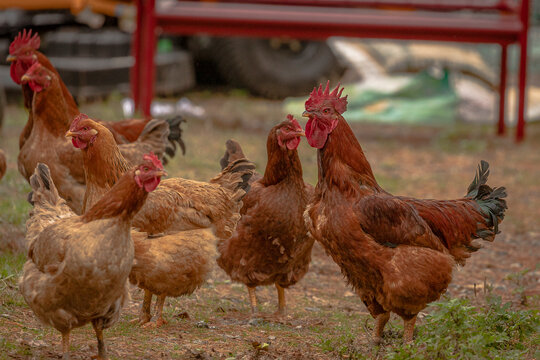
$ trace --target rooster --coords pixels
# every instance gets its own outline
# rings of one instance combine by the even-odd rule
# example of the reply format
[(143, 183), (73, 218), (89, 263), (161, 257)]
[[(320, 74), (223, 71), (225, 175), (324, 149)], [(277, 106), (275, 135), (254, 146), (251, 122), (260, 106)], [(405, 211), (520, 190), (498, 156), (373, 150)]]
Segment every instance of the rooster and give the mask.
[[(159, 326), (166, 323), (162, 316), (162, 310), (166, 296), (178, 296), (191, 293), (204, 282), (211, 270), (210, 263), (214, 261), (216, 254), (215, 245), (218, 238), (230, 237), (239, 219), (242, 199), (249, 187), (249, 180), (254, 170), (254, 164), (243, 158), (235, 161), (229, 165), (209, 183), (176, 178), (165, 179), (151, 195), (132, 223), (135, 229), (148, 234), (135, 236), (135, 261), (130, 278), (131, 282), (143, 289), (145, 294), (139, 320), (139, 324), (146, 324), (151, 320), (150, 307), (153, 293), (158, 295), (156, 321), (147, 326)], [(86, 174), (87, 184), (84, 203), (84, 208), (89, 208), (100, 199), (130, 167), (120, 151), (109, 130), (104, 126), (82, 115), (78, 120), (73, 122), (67, 136), (72, 137), (74, 145), (80, 148), (83, 154), (83, 166)], [(144, 244), (145, 235), (148, 242)]]
[(489, 172), (487, 162), (482, 161), (465, 197), (457, 200), (423, 200), (389, 194), (380, 187), (362, 150), (350, 127), (342, 116), (347, 107), (347, 96), (341, 97), (343, 89), (339, 90), (339, 85), (330, 93), (328, 83), (325, 89), (314, 89), (306, 103), (303, 115), (309, 118), (305, 128), (308, 144), (318, 149), (318, 161), (319, 177), (313, 201), (308, 207), (304, 215), (311, 233), (324, 247), (341, 269), (348, 281), (355, 289), (376, 321), (374, 339), (376, 343), (381, 341), (383, 329), (392, 311), (404, 319), (404, 342), (411, 342), (417, 314), (431, 302), (437, 300), (446, 289), (452, 278), (452, 271), (455, 263), (463, 265), (470, 254), (482, 246), (476, 239), (493, 241), (506, 208), (506, 193), (504, 188), (492, 188), (486, 185)]
[(82, 216), (77, 216), (70, 211), (57, 192), (48, 167), (40, 163), (30, 181), (33, 191), (30, 198), (34, 206), (33, 212), (27, 223), (29, 242), (28, 260), (25, 264), (19, 283), (20, 290), (26, 302), (41, 321), (56, 328), (62, 335), (63, 359), (69, 359), (69, 336), (71, 330), (91, 322), (97, 337), (98, 347), (98, 359), (107, 359), (103, 330), (111, 326), (118, 320), (121, 307), (128, 300), (127, 281), (134, 259), (134, 249), (130, 234), (131, 220), (144, 203), (149, 192), (153, 191), (165, 173), (158, 159), (147, 154), (139, 166), (126, 173), (105, 196)]
[[(37, 163), (42, 162), (49, 166), (55, 183), (60, 194), (77, 213), (81, 212), (85, 188), (85, 179), (84, 170), (80, 165), (82, 161), (82, 156), (64, 136), (72, 120), (65, 99), (62, 95), (60, 84), (57, 76), (39, 63), (34, 63), (22, 77), (22, 82), (30, 87), (34, 93), (31, 108), (33, 124), (27, 139), (20, 150), (18, 158), (18, 165), (19, 171), (28, 181)], [(153, 120), (147, 124), (143, 133), (136, 142), (119, 145), (122, 152), (134, 166), (144, 153), (153, 151), (162, 156), (166, 153), (166, 140), (169, 130), (166, 122), (161, 120)], [(52, 102), (55, 106), (51, 107)]]
[[(303, 213), (313, 191), (313, 187), (304, 183), (302, 175), (302, 168), (297, 150), (301, 138), (304, 134), (302, 126), (289, 114), (286, 120), (272, 128), (267, 138), (267, 152), (268, 160), (264, 176), (252, 184), (250, 191), (243, 199), (242, 217), (232, 237), (219, 243), (220, 256), (217, 261), (219, 266), (234, 280), (245, 284), (248, 289), (252, 313), (256, 312), (256, 301), (255, 290), (256, 286), (275, 284), (278, 294), (278, 309), (277, 314), (282, 315), (286, 312), (285, 294), (284, 289), (298, 282), (307, 272), (311, 258), (311, 251), (314, 241), (307, 233), (303, 218)], [(243, 154), (238, 143), (226, 142), (231, 160), (234, 154)]]
[[(58, 80), (62, 95), (66, 102), (68, 117), (70, 121), (80, 112), (76, 103), (57, 71), (46, 56), (42, 53), (38, 51), (41, 41), (38, 33), (32, 34), (32, 30), (26, 31), (26, 29), (17, 35), (10, 45), (7, 61), (11, 62), (10, 73), (12, 80), (16, 83), (22, 85), (23, 94), (25, 107), (31, 111), (33, 92), (29, 86), (22, 81), (23, 76), (33, 64), (37, 62), (54, 74)], [(141, 136), (146, 125), (150, 119), (125, 119), (125, 120), (114, 122), (101, 122), (112, 132), (117, 143), (122, 144), (136, 141)], [(181, 123), (185, 121), (180, 116), (167, 120), (169, 128), (169, 135), (167, 141), (167, 153), (170, 157), (174, 156), (176, 149), (176, 145), (180, 146), (181, 150), (185, 155), (185, 146), (181, 137), (182, 131), (180, 127)], [(30, 111), (28, 121), (19, 137), (19, 147), (21, 148), (29, 137), (33, 124), (32, 114)]]
[(7, 165), (6, 158), (4, 151), (1, 149), (0, 150), (0, 180), (2, 179), (5, 174), (7, 169)]

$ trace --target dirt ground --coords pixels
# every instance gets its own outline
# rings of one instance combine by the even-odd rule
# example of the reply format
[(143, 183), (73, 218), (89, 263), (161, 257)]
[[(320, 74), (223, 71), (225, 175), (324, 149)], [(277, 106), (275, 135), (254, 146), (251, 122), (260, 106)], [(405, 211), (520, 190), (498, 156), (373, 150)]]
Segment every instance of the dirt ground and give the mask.
[[(318, 359), (381, 357), (370, 344), (370, 335), (374, 323), (359, 299), (346, 284), (337, 266), (316, 243), (313, 251), (311, 268), (305, 278), (287, 291), (288, 316), (273, 316), (277, 303), (276, 290), (270, 287), (258, 288), (259, 315), (250, 317), (247, 291), (243, 285), (231, 283), (226, 274), (218, 267), (209, 281), (191, 296), (166, 301), (165, 316), (169, 323), (158, 329), (142, 329), (134, 323), (142, 300), (142, 291), (132, 288), (132, 298), (119, 323), (106, 331), (105, 335), (111, 359)], [(459, 124), (452, 128), (384, 126), (369, 124), (353, 124), (353, 128), (381, 185), (392, 194), (447, 199), (463, 196), (481, 158), (491, 164), (490, 186), (507, 186), (509, 208), (499, 236), (470, 258), (464, 267), (456, 269), (447, 296), (466, 297), (480, 301), (487, 291), (492, 291), (519, 306), (538, 306), (538, 304), (522, 304), (525, 295), (537, 299), (539, 294), (540, 232), (540, 125), (530, 124), (526, 141), (517, 146), (511, 136), (496, 138), (492, 128)], [(218, 172), (218, 161), (223, 152), (225, 140), (233, 136), (243, 145), (246, 155), (254, 161), (262, 173), (266, 161), (265, 144), (268, 129), (283, 118), (279, 103), (228, 94), (213, 97), (206, 93), (193, 93), (191, 99), (208, 110), (206, 121), (190, 119), (184, 132), (188, 153), (175, 159), (167, 168), (171, 175), (204, 180)], [(0, 309), (0, 359), (58, 359), (61, 352), (60, 334), (38, 322), (17, 291), (14, 276), (3, 276), (0, 286), (2, 303)], [(23, 109), (12, 106), (7, 111), (11, 119), (2, 131), (0, 146), (8, 149), (10, 172), (16, 177), (16, 137), (25, 117)], [(72, 331), (72, 359), (86, 359), (97, 352), (91, 325)], [(9, 223), (7, 214), (0, 214), (2, 248), (14, 248), (24, 233), (24, 225)], [(303, 141), (299, 149), (307, 182), (316, 183), (316, 152)], [(403, 326), (398, 318), (392, 318), (381, 351), (399, 341)], [(102, 113), (101, 118), (116, 114), (114, 110), (103, 110), (99, 104), (84, 105), (82, 111)], [(508, 275), (527, 272), (515, 280), (508, 280)], [(3, 257), (17, 257), (4, 250)], [(101, 106), (115, 107), (110, 103)]]

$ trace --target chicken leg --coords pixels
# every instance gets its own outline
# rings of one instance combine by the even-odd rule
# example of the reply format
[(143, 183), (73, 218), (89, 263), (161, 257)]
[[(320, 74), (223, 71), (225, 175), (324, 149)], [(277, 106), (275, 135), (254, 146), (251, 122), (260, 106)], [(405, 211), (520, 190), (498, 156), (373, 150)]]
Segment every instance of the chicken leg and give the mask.
[(285, 293), (284, 288), (279, 285), (280, 284), (275, 283), (275, 286), (277, 290), (278, 294), (278, 311), (277, 309), (276, 315), (286, 315), (286, 306)]
[(69, 360), (70, 358), (69, 348), (70, 346), (70, 332), (68, 331), (64, 333), (62, 333), (62, 351), (63, 353), (62, 360)]
[(143, 325), (149, 322), (152, 318), (151, 311), (152, 293), (148, 290), (144, 290), (145, 293), (143, 302), (139, 316), (139, 320), (138, 321), (139, 325)]
[(412, 318), (408, 319), (403, 319), (404, 321), (404, 332), (403, 339), (404, 343), (411, 343), (413, 340), (414, 329), (416, 320), (418, 315), (414, 315)]
[(99, 321), (95, 320), (92, 320), (92, 325), (96, 334), (97, 339), (98, 343), (98, 353), (96, 356), (92, 356), (92, 359), (100, 360), (104, 360), (108, 359), (106, 354), (106, 350), (104, 341), (103, 336), (103, 330), (101, 326), (99, 325)]
[(161, 326), (168, 323), (168, 321), (163, 318), (162, 313), (166, 297), (166, 295), (159, 295), (156, 304), (156, 327), (160, 327)]
[(373, 340), (376, 345), (379, 345), (381, 342), (384, 328), (390, 317), (390, 312), (386, 312), (386, 313), (379, 314), (376, 319), (377, 321), (374, 331), (374, 335)]
[(257, 312), (257, 302), (255, 290), (257, 288), (253, 287), (249, 287), (248, 285), (248, 291), (250, 300), (251, 308), (251, 313), (254, 314)]

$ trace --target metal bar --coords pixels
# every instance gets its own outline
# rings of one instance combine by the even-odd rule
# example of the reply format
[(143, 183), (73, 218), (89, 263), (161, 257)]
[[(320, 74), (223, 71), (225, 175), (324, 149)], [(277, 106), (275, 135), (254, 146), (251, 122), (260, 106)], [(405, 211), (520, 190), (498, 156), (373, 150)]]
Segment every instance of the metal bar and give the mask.
[(505, 106), (506, 94), (507, 72), (507, 47), (509, 47), (505, 44), (501, 46), (500, 78), (499, 91), (499, 117), (497, 134), (502, 136), (505, 132)]
[(142, 39), (141, 32), (143, 27), (142, 18), (142, 0), (137, 0), (136, 3), (137, 8), (136, 23), (136, 28), (133, 35), (132, 48), (132, 55), (134, 59), (134, 64), (130, 72), (130, 81), (132, 97), (135, 105), (135, 109), (138, 109), (140, 105), (140, 84), (141, 62), (140, 56), (141, 52), (141, 45)]
[(140, 110), (146, 117), (150, 116), (150, 109), (154, 91), (154, 81), (155, 73), (154, 58), (156, 43), (156, 36), (155, 31), (156, 27), (155, 8), (155, 0), (137, 0), (137, 29), (134, 36), (134, 51), (135, 63), (132, 72), (131, 84), (134, 102), (136, 110)]
[(525, 133), (525, 122), (526, 100), (526, 85), (527, 63), (528, 30), (529, 28), (529, 18), (530, 0), (522, 0), (521, 7), (521, 20), (524, 27), (523, 31), (520, 35), (520, 58), (519, 75), (518, 86), (519, 90), (518, 107), (518, 113), (516, 135), (516, 141), (519, 142), (523, 140)]

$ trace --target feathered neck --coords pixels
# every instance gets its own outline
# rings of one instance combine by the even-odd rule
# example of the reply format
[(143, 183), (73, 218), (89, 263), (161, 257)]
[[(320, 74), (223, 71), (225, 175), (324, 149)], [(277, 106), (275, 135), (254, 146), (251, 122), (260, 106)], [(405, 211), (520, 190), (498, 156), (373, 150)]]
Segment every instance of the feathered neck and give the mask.
[(118, 217), (123, 221), (127, 221), (131, 220), (143, 205), (148, 193), (141, 188), (134, 180), (135, 170), (132, 169), (121, 177), (117, 183), (93, 206), (81, 217), (84, 222), (89, 222), (94, 220)]
[(86, 184), (87, 184), (83, 207), (83, 213), (87, 206), (87, 202), (90, 198), (95, 200), (97, 196), (90, 196), (89, 191), (97, 191), (101, 193), (92, 195), (102, 195), (116, 183), (131, 167), (120, 151), (111, 132), (106, 127), (96, 123), (95, 127), (98, 133), (93, 143), (88, 144), (87, 148), (83, 150), (83, 163), (85, 174)]
[(42, 91), (34, 93), (32, 101), (32, 116), (35, 129), (42, 126), (47, 129), (48, 132), (58, 137), (63, 137), (69, 128), (71, 122), (66, 103), (62, 95), (58, 80), (54, 75), (48, 88), (44, 88)]
[(373, 174), (371, 167), (364, 154), (362, 149), (351, 128), (342, 116), (339, 116), (338, 126), (329, 134), (327, 141), (324, 147), (318, 151), (318, 172), (319, 184), (324, 184), (329, 187), (336, 186), (342, 191), (354, 191), (361, 185), (369, 187), (377, 191), (382, 191)]
[(69, 114), (69, 118), (72, 119), (79, 113), (77, 105), (73, 97), (62, 80), (59, 74), (47, 57), (42, 53), (36, 50), (34, 51), (37, 56), (37, 61), (44, 67), (53, 72), (55, 76), (58, 80), (62, 95), (67, 105)]
[(266, 186), (274, 185), (288, 178), (291, 179), (300, 179), (303, 183), (303, 176), (301, 163), (298, 154), (297, 150), (290, 150), (281, 148), (278, 143), (276, 129), (272, 129), (267, 140), (267, 163), (263, 178), (259, 181)]

